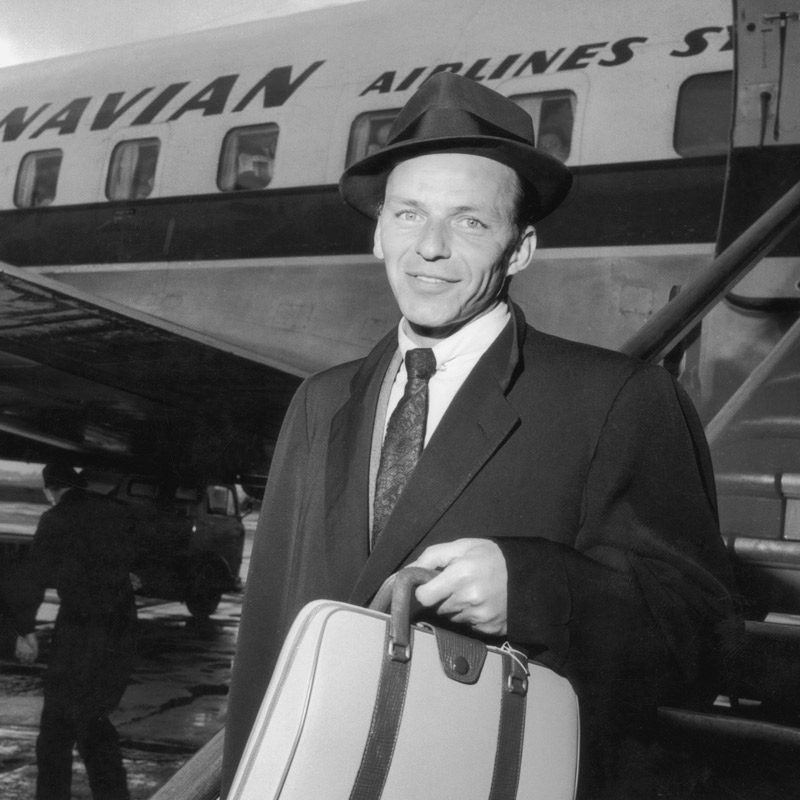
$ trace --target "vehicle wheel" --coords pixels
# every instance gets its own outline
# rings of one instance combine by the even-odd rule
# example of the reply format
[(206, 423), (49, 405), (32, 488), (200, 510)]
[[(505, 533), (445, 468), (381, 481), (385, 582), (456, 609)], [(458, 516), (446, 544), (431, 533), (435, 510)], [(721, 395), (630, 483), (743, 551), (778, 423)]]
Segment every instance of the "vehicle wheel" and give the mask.
[(222, 596), (222, 590), (221, 586), (223, 582), (219, 567), (211, 562), (205, 562), (194, 573), (189, 594), (185, 601), (187, 607), (191, 615), (198, 619), (207, 619), (217, 608)]
[(201, 619), (207, 619), (216, 609), (221, 599), (221, 592), (210, 589), (204, 592), (200, 592), (186, 599), (186, 605), (191, 615), (196, 618)]

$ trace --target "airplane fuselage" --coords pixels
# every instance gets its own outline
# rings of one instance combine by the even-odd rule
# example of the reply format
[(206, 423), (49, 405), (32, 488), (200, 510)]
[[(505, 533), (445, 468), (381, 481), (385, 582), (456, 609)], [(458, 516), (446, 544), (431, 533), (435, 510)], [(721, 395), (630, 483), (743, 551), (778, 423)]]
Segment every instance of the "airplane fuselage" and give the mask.
[[(542, 144), (561, 135), (560, 154), (575, 173), (575, 186), (565, 206), (539, 225), (539, 248), (532, 267), (514, 282), (513, 295), (539, 328), (579, 339), (617, 347), (685, 284), (713, 253), (722, 197), (730, 103), (731, 38), (728, 2), (687, 3), (666, 13), (658, 3), (617, 3), (618, 15), (583, 1), (548, 9), (528, 2), (407, 4), (402, 14), (394, 4), (378, 1), (13, 68), (0, 72), (0, 260), (36, 270), (96, 294), (266, 356), (276, 367), (300, 376), (361, 354), (396, 322), (397, 313), (380, 267), (371, 255), (371, 224), (341, 203), (336, 184), (345, 164), (366, 152), (370, 139), (429, 74), (445, 69), (460, 72), (519, 100), (532, 112)], [(271, 146), (271, 174), (267, 185), (236, 189), (230, 176), (230, 138), (251, 134)], [(25, 195), (23, 163), (33, 152), (61, 158), (55, 191), (41, 206)], [(121, 180), (120, 147), (144, 160), (145, 146), (159, 150), (145, 197)], [(717, 127), (702, 125), (712, 115)]]

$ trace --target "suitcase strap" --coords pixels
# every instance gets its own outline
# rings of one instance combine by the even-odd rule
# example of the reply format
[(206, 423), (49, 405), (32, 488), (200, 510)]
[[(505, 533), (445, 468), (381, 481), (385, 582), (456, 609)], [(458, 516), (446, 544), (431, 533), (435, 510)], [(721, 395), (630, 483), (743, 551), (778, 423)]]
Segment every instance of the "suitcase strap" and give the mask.
[(523, 749), (528, 683), (527, 669), (512, 655), (504, 653), (503, 664), (504, 679), (502, 690), (499, 728), (493, 775), (489, 800), (514, 800), (517, 796)]
[[(398, 657), (392, 627), (388, 625), (380, 676), (369, 732), (361, 763), (350, 796), (350, 800), (376, 800), (381, 797), (390, 768), (401, 725), (412, 659)], [(503, 653), (503, 683), (500, 688), (501, 698), (497, 743), (489, 800), (516, 800), (522, 757), (528, 683), (527, 670), (519, 660), (508, 653)], [(413, 645), (413, 628), (409, 637), (407, 651), (410, 655)], [(437, 635), (446, 637), (449, 632), (437, 630)]]
[[(390, 767), (401, 723), (410, 671), (411, 660), (394, 658), (394, 639), (391, 627), (388, 624), (381, 670), (368, 738), (356, 778), (350, 796), (350, 800), (376, 800), (381, 796)], [(411, 630), (408, 643), (409, 653), (413, 640), (413, 631)]]

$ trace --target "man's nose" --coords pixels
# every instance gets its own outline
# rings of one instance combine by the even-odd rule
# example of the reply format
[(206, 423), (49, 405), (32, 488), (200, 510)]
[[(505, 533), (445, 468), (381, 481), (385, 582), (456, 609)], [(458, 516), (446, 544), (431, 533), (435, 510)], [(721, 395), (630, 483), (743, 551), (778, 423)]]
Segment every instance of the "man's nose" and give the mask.
[(426, 260), (433, 261), (450, 257), (450, 251), (449, 236), (445, 221), (428, 220), (424, 228), (421, 233), (417, 246), (417, 251), (420, 256)]

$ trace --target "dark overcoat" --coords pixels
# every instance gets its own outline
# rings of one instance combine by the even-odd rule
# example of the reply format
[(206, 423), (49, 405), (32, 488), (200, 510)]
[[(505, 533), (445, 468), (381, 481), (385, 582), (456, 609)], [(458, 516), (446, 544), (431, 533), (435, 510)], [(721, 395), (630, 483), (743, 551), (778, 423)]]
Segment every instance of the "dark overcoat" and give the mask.
[(64, 715), (89, 717), (107, 715), (118, 705), (131, 674), (135, 652), (136, 605), (130, 576), (134, 560), (133, 519), (128, 508), (113, 499), (79, 489), (71, 489), (40, 518), (28, 557), (20, 566), (14, 601), (18, 631), (24, 633), (34, 630), (36, 612), (47, 588), (56, 588), (60, 601), (51, 642), (44, 688), (51, 704), (55, 704)]
[(508, 639), (572, 680), (581, 700), (588, 765), (592, 748), (633, 727), (660, 702), (702, 684), (709, 666), (717, 624), (731, 616), (729, 567), (717, 527), (712, 471), (703, 433), (689, 399), (666, 371), (609, 351), (545, 335), (528, 326), (516, 306), (510, 323), (475, 366), (429, 441), (373, 552), (369, 553), (369, 457), (380, 387), (397, 346), (395, 332), (381, 341), (365, 359), (334, 368), (304, 381), (289, 409), (275, 454), (252, 555), (229, 702), (223, 773), (223, 789), (229, 785), (286, 632), (298, 610), (311, 599), (328, 598), (367, 604), (386, 577), (418, 556), (427, 546), (464, 537), (490, 537), (500, 545), (509, 568)]

